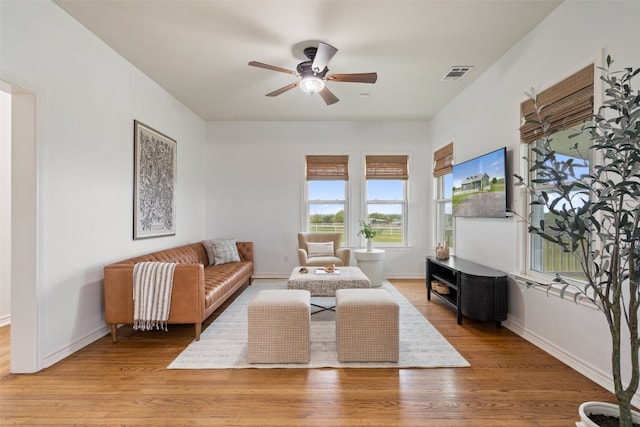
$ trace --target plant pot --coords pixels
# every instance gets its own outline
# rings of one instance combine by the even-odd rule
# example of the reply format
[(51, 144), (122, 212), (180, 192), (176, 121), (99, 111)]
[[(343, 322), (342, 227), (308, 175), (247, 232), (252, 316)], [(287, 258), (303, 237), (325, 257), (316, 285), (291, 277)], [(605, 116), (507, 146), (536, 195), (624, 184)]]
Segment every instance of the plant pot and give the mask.
[(371, 252), (373, 249), (373, 240), (371, 239), (367, 239), (367, 251)]
[[(585, 402), (580, 405), (579, 409), (580, 423), (576, 423), (578, 427), (601, 427), (592, 421), (588, 416), (590, 414), (602, 414), (610, 416), (619, 417), (619, 412), (618, 405), (609, 403), (599, 402), (590, 402)], [(640, 413), (632, 410), (632, 418), (634, 423), (640, 424)]]

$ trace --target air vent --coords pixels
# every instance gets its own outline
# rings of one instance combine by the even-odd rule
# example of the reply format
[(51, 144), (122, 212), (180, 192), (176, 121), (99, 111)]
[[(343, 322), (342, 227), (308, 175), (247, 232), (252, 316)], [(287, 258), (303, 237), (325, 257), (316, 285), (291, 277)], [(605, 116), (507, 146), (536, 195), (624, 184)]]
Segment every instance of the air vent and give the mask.
[(446, 74), (442, 77), (441, 81), (457, 81), (462, 79), (473, 67), (471, 66), (455, 66), (450, 68)]

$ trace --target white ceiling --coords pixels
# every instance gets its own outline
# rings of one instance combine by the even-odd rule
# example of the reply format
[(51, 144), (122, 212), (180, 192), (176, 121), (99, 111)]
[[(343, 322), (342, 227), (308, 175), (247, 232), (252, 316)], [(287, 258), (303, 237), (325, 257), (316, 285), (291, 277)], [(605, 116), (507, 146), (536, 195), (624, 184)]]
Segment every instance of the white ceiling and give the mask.
[[(562, 2), (558, 1), (499, 0), (441, 1), (359, 1), (301, 0), (295, 1), (249, 0), (162, 0), (56, 0), (56, 3), (125, 58), (205, 120), (325, 120), (427, 120), (481, 74)], [(336, 46), (339, 51), (329, 64), (330, 73), (378, 72), (378, 81), (374, 84), (332, 82), (327, 85), (341, 101), (328, 107), (318, 95), (310, 96), (296, 88), (274, 98), (263, 95), (297, 80), (294, 76), (248, 66), (248, 62), (253, 60), (292, 70), (305, 59), (301, 48), (317, 44), (318, 40)], [(474, 66), (462, 81), (440, 81), (451, 66)]]

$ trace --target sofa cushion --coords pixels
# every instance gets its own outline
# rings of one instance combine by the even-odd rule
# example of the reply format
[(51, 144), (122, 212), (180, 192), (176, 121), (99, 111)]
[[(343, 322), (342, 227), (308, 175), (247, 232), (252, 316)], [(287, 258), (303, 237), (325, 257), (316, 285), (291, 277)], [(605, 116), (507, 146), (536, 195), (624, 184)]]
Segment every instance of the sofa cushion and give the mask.
[(317, 243), (308, 242), (307, 247), (308, 257), (316, 257), (333, 256), (334, 252), (333, 241), (329, 242)]
[(234, 262), (240, 262), (240, 257), (238, 253), (236, 241), (233, 237), (228, 239), (217, 239), (212, 241), (213, 250), (214, 254), (214, 265), (228, 264)]
[(244, 284), (246, 280), (250, 280), (253, 270), (253, 262), (247, 261), (242, 261), (238, 263), (232, 263), (216, 266), (209, 266), (204, 269), (205, 289), (205, 307), (208, 308), (225, 295), (232, 291), (238, 283)]

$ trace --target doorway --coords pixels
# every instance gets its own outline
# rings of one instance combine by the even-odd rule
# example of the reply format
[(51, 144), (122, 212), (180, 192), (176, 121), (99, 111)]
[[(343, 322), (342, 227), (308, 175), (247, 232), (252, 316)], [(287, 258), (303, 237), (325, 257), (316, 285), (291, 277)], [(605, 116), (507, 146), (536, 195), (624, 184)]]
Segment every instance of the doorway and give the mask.
[(3, 198), (0, 206), (2, 218), (9, 218), (9, 226), (0, 228), (2, 242), (9, 238), (10, 244), (3, 247), (2, 256), (2, 271), (9, 270), (9, 274), (2, 277), (10, 281), (10, 300), (11, 337), (10, 352), (12, 373), (32, 373), (42, 369), (42, 356), (39, 343), (39, 307), (37, 289), (39, 275), (38, 248), (38, 154), (36, 140), (36, 92), (23, 89), (24, 85), (17, 85), (0, 79), (0, 91), (10, 95), (10, 111), (0, 116), (0, 126), (7, 126), (11, 129), (9, 141), (0, 141), (11, 146), (2, 148), (2, 153), (11, 153), (10, 173), (2, 174), (2, 188), (10, 191), (10, 197)]

